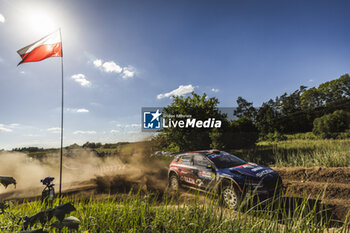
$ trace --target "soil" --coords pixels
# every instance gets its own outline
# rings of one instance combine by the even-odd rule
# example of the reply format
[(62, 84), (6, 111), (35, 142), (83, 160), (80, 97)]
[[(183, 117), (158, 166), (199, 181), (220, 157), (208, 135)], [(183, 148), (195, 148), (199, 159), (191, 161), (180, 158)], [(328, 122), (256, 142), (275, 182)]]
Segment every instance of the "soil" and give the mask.
[(344, 221), (350, 209), (350, 167), (326, 168), (310, 168), (294, 167), (292, 168), (274, 168), (280, 175), (282, 177), (285, 189), (285, 193), (284, 196), (289, 197), (307, 197), (311, 199), (319, 201), (323, 205), (330, 211), (334, 220)]

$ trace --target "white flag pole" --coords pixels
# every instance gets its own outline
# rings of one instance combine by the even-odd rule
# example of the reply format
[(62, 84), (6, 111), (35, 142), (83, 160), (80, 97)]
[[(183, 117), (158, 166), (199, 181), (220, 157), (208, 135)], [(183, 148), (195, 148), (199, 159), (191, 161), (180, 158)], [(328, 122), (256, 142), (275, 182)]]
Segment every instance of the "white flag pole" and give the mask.
[(60, 172), (59, 191), (59, 203), (61, 203), (62, 187), (62, 171), (63, 153), (63, 124), (64, 106), (64, 77), (63, 58), (63, 43), (61, 31), (61, 27), (59, 30), (60, 31), (61, 43), (61, 66), (61, 136), (60, 155)]

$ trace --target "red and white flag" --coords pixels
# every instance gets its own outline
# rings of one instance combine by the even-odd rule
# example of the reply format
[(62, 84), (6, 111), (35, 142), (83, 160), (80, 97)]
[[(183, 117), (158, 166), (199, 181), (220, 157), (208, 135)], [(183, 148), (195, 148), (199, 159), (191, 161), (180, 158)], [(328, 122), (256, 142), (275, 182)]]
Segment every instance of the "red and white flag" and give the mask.
[(35, 62), (43, 60), (50, 57), (62, 57), (62, 42), (60, 32), (58, 29), (57, 31), (52, 33), (36, 42), (25, 47), (17, 51), (17, 53), (21, 56), (22, 60), (18, 65), (28, 62)]

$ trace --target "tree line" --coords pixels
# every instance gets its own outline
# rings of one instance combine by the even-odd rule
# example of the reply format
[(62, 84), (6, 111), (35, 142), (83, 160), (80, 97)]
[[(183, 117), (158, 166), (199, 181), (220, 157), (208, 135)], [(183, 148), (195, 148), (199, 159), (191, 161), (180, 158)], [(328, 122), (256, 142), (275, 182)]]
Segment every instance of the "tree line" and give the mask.
[[(336, 137), (338, 133), (343, 132), (348, 128), (349, 124), (347, 114), (350, 110), (350, 76), (346, 74), (337, 79), (323, 83), (317, 87), (307, 88), (306, 86), (302, 86), (297, 90), (289, 94), (285, 93), (280, 96), (263, 103), (261, 107), (256, 109), (254, 108), (247, 110), (247, 106), (252, 107), (252, 104), (240, 97), (237, 100), (239, 114), (247, 117), (253, 121), (258, 130), (260, 138), (265, 139), (272, 134), (293, 134), (298, 133), (313, 132), (323, 138)], [(322, 121), (315, 119), (324, 117)], [(327, 127), (329, 132), (325, 132)], [(343, 125), (340, 128), (338, 124)]]
[(346, 137), (350, 136), (349, 128), (350, 120), (350, 76), (346, 74), (337, 79), (323, 83), (317, 87), (307, 88), (306, 86), (302, 86), (290, 94), (286, 93), (269, 100), (258, 107), (254, 106), (253, 102), (248, 101), (242, 97), (238, 97), (236, 101), (237, 106), (234, 111), (235, 120), (229, 120), (227, 115), (220, 112), (218, 108), (219, 100), (214, 97), (209, 98), (205, 93), (201, 96), (195, 93), (188, 97), (178, 96), (174, 97), (172, 103), (163, 109), (163, 114), (172, 115), (181, 114), (190, 115), (194, 118), (201, 120), (205, 120), (209, 118), (214, 118), (222, 121), (222, 127), (213, 129), (193, 128), (163, 128), (153, 141), (158, 148), (173, 151), (185, 151), (212, 148), (225, 149), (246, 148), (254, 144), (258, 140), (282, 140), (286, 134), (293, 134), (311, 132), (317, 137), (324, 138), (333, 138)]

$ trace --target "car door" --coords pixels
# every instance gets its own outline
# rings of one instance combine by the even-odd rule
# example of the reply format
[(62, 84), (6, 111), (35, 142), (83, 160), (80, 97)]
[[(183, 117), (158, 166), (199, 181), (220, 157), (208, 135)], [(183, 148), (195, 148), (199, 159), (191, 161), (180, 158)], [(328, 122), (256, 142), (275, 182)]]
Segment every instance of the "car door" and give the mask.
[(193, 155), (193, 160), (195, 169), (194, 171), (195, 177), (196, 187), (200, 189), (207, 190), (213, 187), (215, 183), (215, 178), (216, 174), (214, 169), (212, 168), (213, 164), (203, 155), (198, 153)]
[(193, 155), (191, 154), (183, 154), (179, 159), (179, 161), (178, 161), (180, 164), (178, 169), (180, 174), (179, 177), (181, 183), (185, 185), (195, 186), (196, 185), (195, 180), (196, 182), (196, 177), (194, 176)]

